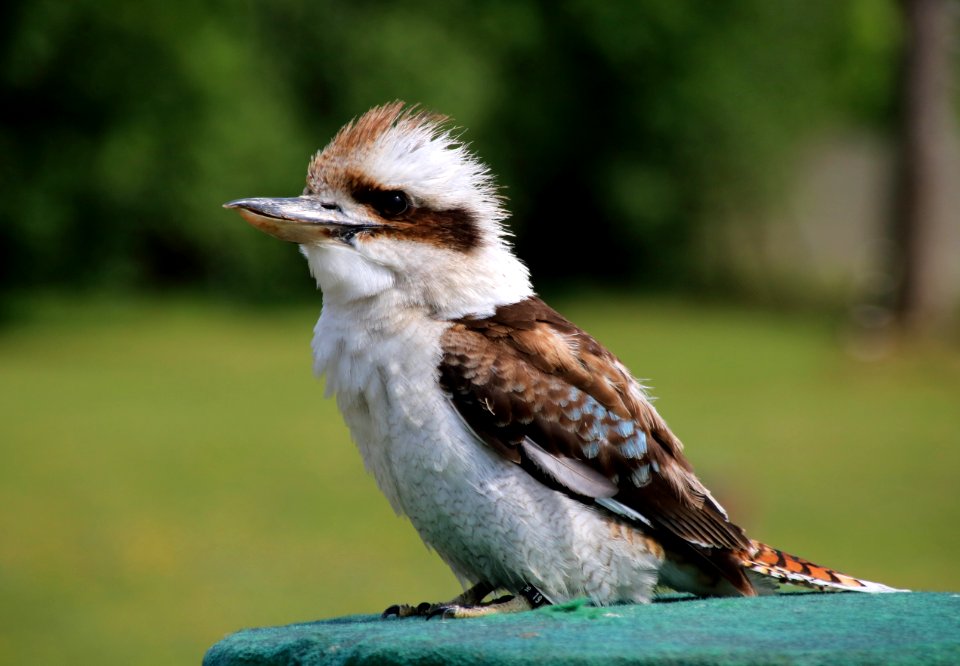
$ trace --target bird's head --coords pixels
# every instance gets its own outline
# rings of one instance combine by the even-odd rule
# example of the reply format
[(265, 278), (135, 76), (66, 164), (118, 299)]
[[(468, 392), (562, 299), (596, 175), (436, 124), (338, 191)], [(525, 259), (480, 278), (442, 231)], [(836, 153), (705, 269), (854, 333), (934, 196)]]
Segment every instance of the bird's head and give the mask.
[(238, 210), (251, 225), (280, 239), (299, 243), (326, 300), (345, 304), (386, 294), (404, 306), (425, 308), (432, 316), (449, 317), (489, 313), (497, 306), (516, 302), (532, 294), (527, 270), (511, 251), (503, 224), (507, 214), (488, 169), (452, 134), (444, 118), (394, 103), (374, 108), (341, 129), (325, 148), (310, 161), (304, 192), (299, 197), (241, 199), (224, 205)]

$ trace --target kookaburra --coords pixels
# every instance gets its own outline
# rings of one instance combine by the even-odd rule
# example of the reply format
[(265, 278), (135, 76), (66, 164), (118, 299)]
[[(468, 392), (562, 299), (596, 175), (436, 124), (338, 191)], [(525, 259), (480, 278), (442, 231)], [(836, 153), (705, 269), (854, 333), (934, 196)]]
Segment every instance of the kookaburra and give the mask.
[[(865, 592), (894, 591), (887, 586), (850, 577), (752, 540), (735, 524), (695, 474), (678, 440), (652, 405), (644, 389), (612, 353), (537, 297), (524, 264), (513, 254), (504, 225), (507, 212), (489, 171), (454, 135), (445, 119), (396, 103), (374, 108), (346, 126), (310, 161), (304, 192), (293, 198), (248, 198), (227, 203), (255, 227), (282, 240), (298, 243), (324, 298), (312, 345), (315, 372), (325, 377), (366, 465), (395, 511), (408, 517), (424, 541), (450, 566), (467, 591), (447, 603), (391, 606), (385, 614), (461, 617), (524, 609), (585, 596), (599, 604), (649, 601), (657, 585), (706, 596), (749, 596), (774, 590), (778, 582)], [(483, 603), (497, 589), (509, 594)]]

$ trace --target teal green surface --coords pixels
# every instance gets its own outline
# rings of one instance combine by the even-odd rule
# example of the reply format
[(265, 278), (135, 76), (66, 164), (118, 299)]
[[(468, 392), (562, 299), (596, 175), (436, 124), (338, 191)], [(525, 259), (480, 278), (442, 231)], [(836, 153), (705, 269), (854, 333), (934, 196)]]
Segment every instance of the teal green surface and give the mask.
[(467, 620), (382, 619), (366, 615), (279, 627), (242, 630), (211, 647), (204, 660), (204, 666), (358, 664), (425, 664), (610, 663), (659, 664), (960, 664), (960, 593), (841, 594), (789, 594), (749, 599), (669, 599), (649, 605), (597, 608), (580, 602), (545, 608), (534, 612)]

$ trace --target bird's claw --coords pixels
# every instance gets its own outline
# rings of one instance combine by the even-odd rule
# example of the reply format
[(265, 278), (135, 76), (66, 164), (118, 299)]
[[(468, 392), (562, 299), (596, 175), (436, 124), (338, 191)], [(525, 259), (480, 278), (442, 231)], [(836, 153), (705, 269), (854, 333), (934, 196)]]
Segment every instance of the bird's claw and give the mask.
[[(488, 583), (479, 583), (450, 601), (435, 603), (423, 602), (415, 606), (404, 604), (396, 604), (389, 607), (381, 614), (382, 618), (394, 618), (421, 617), (427, 620), (435, 618), (447, 619), (472, 618), (506, 612), (516, 612), (538, 607), (545, 600), (541, 593), (530, 585), (526, 585), (518, 596), (508, 595), (502, 596), (485, 603), (483, 599), (494, 589)], [(533, 592), (538, 595), (532, 600)]]
[(423, 602), (415, 606), (404, 604), (395, 604), (382, 611), (381, 618), (385, 619), (393, 617), (401, 618), (412, 617), (420, 617), (426, 615), (429, 610), (435, 605), (428, 602)]
[(425, 619), (428, 620), (438, 617), (441, 619), (452, 619), (458, 617), (457, 613), (462, 607), (455, 605), (436, 604), (431, 607), (426, 615)]
[(464, 605), (449, 603), (440, 603), (432, 604), (425, 601), (415, 606), (404, 604), (396, 604), (387, 608), (381, 615), (382, 619), (397, 618), (421, 617), (427, 620), (436, 618), (445, 619), (452, 619), (460, 617), (469, 617), (479, 613), (483, 605), (478, 606)]
[(385, 609), (381, 614), (381, 618), (385, 619), (391, 617), (399, 617), (401, 614), (401, 605), (397, 604), (394, 604)]

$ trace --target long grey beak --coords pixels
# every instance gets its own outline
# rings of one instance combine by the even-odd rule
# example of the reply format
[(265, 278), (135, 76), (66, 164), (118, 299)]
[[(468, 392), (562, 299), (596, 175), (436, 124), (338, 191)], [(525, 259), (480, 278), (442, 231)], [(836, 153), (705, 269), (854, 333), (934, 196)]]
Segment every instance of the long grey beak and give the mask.
[(342, 236), (346, 233), (351, 234), (374, 226), (365, 221), (356, 221), (349, 218), (337, 204), (325, 201), (315, 196), (302, 196), (287, 198), (255, 198), (235, 200), (224, 204), (224, 208), (235, 208), (253, 226), (282, 240), (299, 243), (309, 243)]

